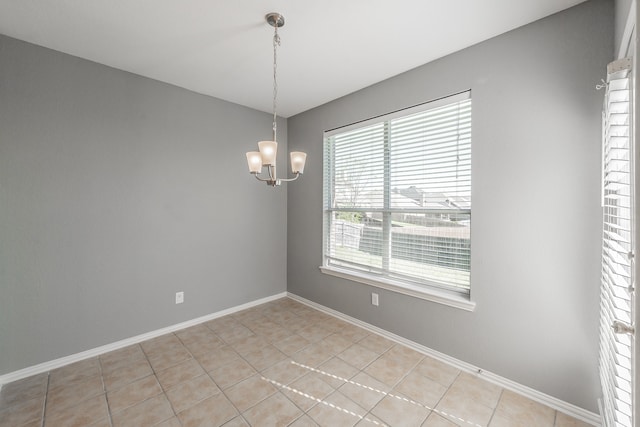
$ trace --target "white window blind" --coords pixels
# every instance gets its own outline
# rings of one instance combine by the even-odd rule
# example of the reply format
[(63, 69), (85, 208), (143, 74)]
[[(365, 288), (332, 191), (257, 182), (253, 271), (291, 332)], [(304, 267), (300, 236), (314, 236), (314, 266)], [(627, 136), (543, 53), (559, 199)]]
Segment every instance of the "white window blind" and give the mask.
[(325, 133), (324, 174), (324, 265), (392, 280), (400, 284), (434, 287), (469, 296), (470, 285), (471, 156), (471, 104), (470, 91)]
[(602, 185), (603, 207), (603, 230), (600, 347), (600, 373), (603, 392), (601, 413), (605, 427), (632, 427), (632, 369), (633, 339), (630, 334), (614, 332), (613, 325), (633, 325), (632, 308), (633, 280), (632, 267), (634, 246), (632, 212), (632, 185), (633, 181), (632, 150), (630, 134), (631, 106), (631, 97), (629, 73), (630, 60), (624, 59), (609, 64), (603, 112), (603, 176)]

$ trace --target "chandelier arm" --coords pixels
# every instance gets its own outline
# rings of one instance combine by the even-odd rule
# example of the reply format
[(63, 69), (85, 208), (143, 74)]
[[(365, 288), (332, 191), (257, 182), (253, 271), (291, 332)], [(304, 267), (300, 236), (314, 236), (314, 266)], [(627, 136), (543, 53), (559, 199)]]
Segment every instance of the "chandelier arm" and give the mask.
[(297, 180), (300, 176), (301, 175), (300, 172), (296, 172), (294, 177), (292, 178), (284, 179), (280, 179), (277, 181), (285, 182), (289, 182)]

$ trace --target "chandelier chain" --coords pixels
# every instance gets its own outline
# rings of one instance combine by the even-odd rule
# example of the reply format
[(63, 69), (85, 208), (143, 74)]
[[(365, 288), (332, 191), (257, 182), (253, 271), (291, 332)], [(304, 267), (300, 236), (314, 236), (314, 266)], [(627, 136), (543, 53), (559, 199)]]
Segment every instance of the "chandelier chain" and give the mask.
[(276, 141), (277, 127), (277, 95), (278, 91), (277, 78), (277, 48), (280, 44), (280, 37), (278, 33), (278, 25), (274, 25), (273, 50), (273, 141)]

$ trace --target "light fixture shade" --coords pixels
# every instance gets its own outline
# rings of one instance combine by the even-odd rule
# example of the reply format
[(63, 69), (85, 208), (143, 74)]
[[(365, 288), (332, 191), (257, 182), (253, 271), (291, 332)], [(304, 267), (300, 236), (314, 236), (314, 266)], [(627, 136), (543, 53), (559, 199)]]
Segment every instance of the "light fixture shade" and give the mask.
[(255, 151), (251, 152), (247, 152), (246, 155), (249, 169), (250, 173), (254, 173), (259, 174), (262, 169), (262, 156), (260, 152)]
[(303, 174), (304, 168), (306, 161), (306, 153), (302, 152), (291, 152), (290, 154), (292, 173), (298, 173)]
[(277, 141), (259, 141), (258, 144), (260, 152), (262, 156), (262, 161), (263, 165), (275, 165), (276, 161), (277, 149)]

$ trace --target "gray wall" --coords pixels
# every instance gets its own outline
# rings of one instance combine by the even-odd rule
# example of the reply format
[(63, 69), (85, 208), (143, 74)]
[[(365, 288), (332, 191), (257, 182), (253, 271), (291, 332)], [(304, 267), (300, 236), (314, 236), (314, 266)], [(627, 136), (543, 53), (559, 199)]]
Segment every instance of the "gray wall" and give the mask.
[[(291, 292), (573, 404), (597, 413), (596, 397), (600, 396), (597, 371), (601, 216), (600, 203), (600, 113), (603, 94), (593, 88), (605, 74), (605, 65), (613, 58), (613, 2), (593, 0), (482, 43), (294, 117), (288, 119), (289, 140), (310, 155), (303, 180), (288, 188), (288, 288)], [(473, 141), (472, 298), (478, 305), (472, 313), (321, 274), (318, 268), (322, 261), (322, 131), (464, 90), (471, 88), (473, 103)], [(380, 293), (380, 307), (370, 305), (370, 292)]]
[[(271, 189), (259, 183), (248, 173), (244, 153), (256, 148), (256, 142), (271, 134), (271, 115), (252, 110), (9, 38), (0, 37), (0, 375), (286, 291), (286, 188)], [(281, 151), (286, 153), (286, 122), (281, 125)], [(175, 291), (185, 291), (185, 304), (174, 305)]]

